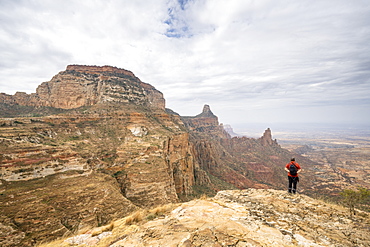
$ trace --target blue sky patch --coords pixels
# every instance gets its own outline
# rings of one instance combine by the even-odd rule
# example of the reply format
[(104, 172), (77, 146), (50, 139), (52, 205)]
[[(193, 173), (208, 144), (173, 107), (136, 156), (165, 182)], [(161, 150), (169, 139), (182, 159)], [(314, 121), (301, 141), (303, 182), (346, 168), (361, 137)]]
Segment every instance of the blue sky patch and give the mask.
[(165, 34), (166, 36), (172, 38), (191, 37), (192, 35), (190, 34), (188, 25), (184, 19), (183, 14), (185, 11), (188, 0), (178, 0), (176, 5), (167, 9), (168, 15), (170, 17), (163, 22), (168, 25), (168, 27)]

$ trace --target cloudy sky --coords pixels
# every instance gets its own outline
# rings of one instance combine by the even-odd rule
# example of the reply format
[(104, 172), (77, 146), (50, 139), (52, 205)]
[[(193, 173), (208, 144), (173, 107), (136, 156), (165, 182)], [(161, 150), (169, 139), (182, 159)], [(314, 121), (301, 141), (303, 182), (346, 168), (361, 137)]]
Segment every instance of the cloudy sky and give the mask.
[(41, 82), (47, 81), (69, 64), (110, 65), (130, 70), (143, 81), (151, 84), (164, 93), (168, 107), (182, 115), (195, 115), (201, 112), (204, 104), (209, 104), (221, 122), (236, 125), (247, 123), (297, 123), (370, 124), (370, 5), (368, 0), (327, 0), (323, 1), (301, 0), (125, 0), (0, 0), (0, 91), (11, 95), (18, 91), (33, 93)]

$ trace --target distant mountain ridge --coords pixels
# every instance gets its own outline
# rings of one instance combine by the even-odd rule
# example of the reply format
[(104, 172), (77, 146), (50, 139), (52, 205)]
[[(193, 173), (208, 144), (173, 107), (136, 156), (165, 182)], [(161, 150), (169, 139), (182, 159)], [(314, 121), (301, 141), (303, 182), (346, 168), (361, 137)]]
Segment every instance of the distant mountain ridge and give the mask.
[(229, 134), (231, 137), (235, 137), (242, 136), (242, 135), (235, 133), (231, 125), (227, 124), (224, 124), (223, 126), (226, 132), (229, 133)]

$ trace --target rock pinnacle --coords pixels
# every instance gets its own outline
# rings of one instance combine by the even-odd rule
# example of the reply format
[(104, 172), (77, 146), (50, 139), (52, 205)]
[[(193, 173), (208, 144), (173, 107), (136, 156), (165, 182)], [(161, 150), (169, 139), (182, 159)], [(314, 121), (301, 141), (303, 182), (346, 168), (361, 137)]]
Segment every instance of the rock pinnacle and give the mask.
[(209, 105), (205, 104), (203, 108), (203, 109), (202, 113), (196, 116), (197, 117), (215, 117), (217, 118), (212, 112)]

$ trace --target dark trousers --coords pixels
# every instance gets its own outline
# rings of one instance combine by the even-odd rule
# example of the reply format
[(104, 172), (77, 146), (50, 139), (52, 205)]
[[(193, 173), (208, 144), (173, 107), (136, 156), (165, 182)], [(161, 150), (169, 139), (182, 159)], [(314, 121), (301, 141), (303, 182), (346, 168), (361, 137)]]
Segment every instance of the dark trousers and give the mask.
[(292, 177), (288, 176), (289, 181), (288, 190), (289, 193), (296, 193), (297, 189), (297, 183), (299, 182), (299, 178), (297, 177)]

